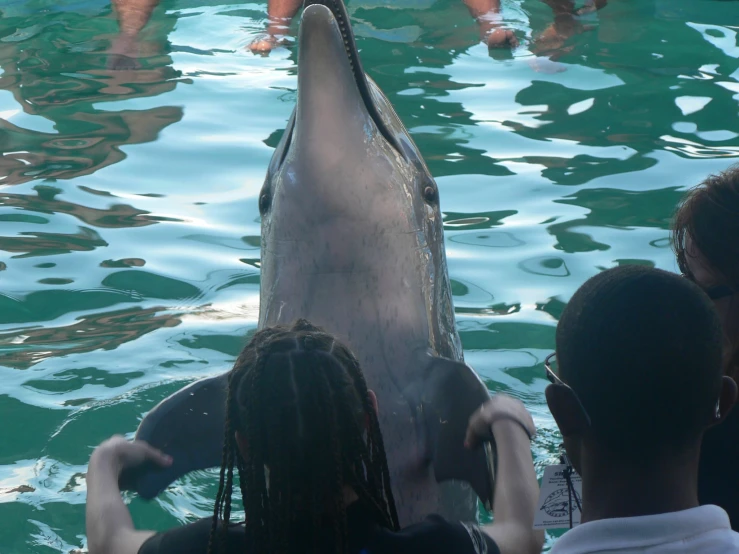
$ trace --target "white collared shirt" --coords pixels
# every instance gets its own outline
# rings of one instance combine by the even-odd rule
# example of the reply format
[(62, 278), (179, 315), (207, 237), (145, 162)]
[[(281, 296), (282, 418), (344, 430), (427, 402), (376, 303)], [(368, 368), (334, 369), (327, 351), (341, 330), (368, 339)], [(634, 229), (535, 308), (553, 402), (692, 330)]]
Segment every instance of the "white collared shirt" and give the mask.
[(739, 553), (739, 533), (731, 530), (729, 519), (725, 511), (717, 506), (707, 505), (682, 511), (638, 517), (605, 519), (582, 524), (565, 533), (552, 547), (549, 554), (619, 554), (634, 553), (657, 554), (722, 554)]

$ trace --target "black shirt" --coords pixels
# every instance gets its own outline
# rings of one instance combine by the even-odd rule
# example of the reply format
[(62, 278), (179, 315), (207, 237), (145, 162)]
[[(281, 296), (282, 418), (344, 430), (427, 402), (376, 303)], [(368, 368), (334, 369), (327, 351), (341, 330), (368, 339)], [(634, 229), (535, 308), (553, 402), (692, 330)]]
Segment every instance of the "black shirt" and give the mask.
[[(411, 554), (415, 553), (432, 554), (500, 554), (499, 549), (494, 541), (475, 525), (449, 522), (437, 515), (430, 516), (420, 523), (412, 525), (398, 532), (394, 532), (381, 527), (375, 523), (370, 512), (358, 501), (347, 507), (349, 550), (350, 554)], [(154, 535), (141, 546), (138, 554), (207, 554), (212, 518), (206, 518), (193, 523)], [(245, 533), (243, 525), (230, 525), (227, 543), (229, 553), (244, 554), (244, 539)], [(327, 530), (327, 541), (331, 540), (332, 533)]]
[(717, 426), (710, 429), (705, 433), (701, 449), (698, 490), (700, 504), (716, 504), (728, 513), (733, 531), (739, 530), (739, 406), (733, 408), (724, 421)]

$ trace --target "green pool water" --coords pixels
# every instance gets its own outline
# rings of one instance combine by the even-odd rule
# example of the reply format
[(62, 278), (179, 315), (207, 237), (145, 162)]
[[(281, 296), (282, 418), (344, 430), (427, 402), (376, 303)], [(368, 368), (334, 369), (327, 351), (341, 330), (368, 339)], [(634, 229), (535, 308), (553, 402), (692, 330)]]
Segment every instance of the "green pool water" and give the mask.
[[(265, 3), (225, 4), (203, 0), (163, 0), (143, 34), (138, 67), (113, 68), (107, 52), (118, 28), (107, 1), (0, 1), (0, 513), (0, 554), (49, 553), (84, 549), (85, 470), (93, 446), (114, 433), (132, 434), (142, 415), (161, 399), (196, 378), (227, 369), (257, 321), (260, 257), (257, 197), (268, 162), (295, 102), (296, 58), (292, 44), (261, 58), (244, 49), (264, 26)], [(668, 238), (670, 214), (686, 188), (739, 158), (739, 1), (613, 0), (602, 13), (582, 21), (590, 27), (544, 57), (534, 55), (531, 41), (551, 20), (549, 9), (539, 0), (504, 2), (506, 18), (523, 43), (515, 52), (487, 52), (465, 7), (457, 0), (350, 0), (350, 9), (365, 68), (393, 102), (439, 183), (458, 325), (468, 360), (494, 392), (507, 392), (525, 401), (541, 430), (533, 445), (538, 470), (555, 459), (558, 437), (544, 401), (543, 358), (553, 350), (556, 319), (573, 292), (587, 277), (613, 265), (635, 263), (675, 269)], [(209, 514), (215, 490), (212, 474), (202, 473), (184, 478), (150, 504), (134, 498), (130, 504), (137, 526), (162, 529)]]

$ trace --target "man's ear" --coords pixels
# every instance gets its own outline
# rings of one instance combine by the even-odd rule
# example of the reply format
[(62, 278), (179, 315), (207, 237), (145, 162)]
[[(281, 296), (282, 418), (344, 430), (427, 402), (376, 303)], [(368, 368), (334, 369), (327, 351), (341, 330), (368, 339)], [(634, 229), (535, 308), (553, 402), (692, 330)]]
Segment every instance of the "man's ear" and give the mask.
[(582, 408), (573, 391), (568, 387), (556, 384), (550, 384), (545, 391), (548, 406), (558, 426), (563, 437), (582, 435), (586, 433), (588, 426), (587, 417)]
[(370, 401), (374, 409), (376, 415), (379, 415), (378, 401), (376, 395), (374, 391), (370, 389), (368, 389), (368, 395), (370, 399)]
[(738, 390), (736, 382), (730, 376), (724, 376), (722, 379), (721, 391), (719, 396), (718, 409), (713, 425), (720, 423), (726, 418), (736, 403)]

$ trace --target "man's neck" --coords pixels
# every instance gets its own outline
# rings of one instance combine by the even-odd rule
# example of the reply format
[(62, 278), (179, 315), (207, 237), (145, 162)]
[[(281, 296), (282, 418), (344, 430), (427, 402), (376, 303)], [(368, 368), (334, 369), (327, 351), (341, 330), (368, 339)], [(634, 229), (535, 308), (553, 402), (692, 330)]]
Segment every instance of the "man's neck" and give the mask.
[(688, 452), (664, 457), (660, 460), (646, 461), (639, 463), (618, 463), (610, 456), (584, 451), (582, 456), (583, 498), (583, 506), (582, 523), (604, 519), (641, 516), (672, 512), (693, 508), (699, 506), (697, 491), (699, 448), (693, 448)]

